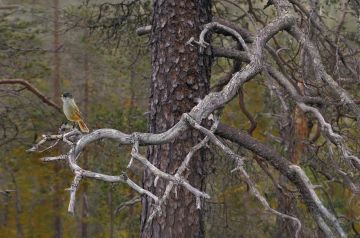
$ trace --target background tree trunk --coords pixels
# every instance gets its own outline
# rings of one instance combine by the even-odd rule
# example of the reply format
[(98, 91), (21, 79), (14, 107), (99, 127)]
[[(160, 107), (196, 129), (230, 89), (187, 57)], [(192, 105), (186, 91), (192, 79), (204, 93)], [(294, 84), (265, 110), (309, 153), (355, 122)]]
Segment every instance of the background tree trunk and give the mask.
[[(86, 180), (83, 183), (83, 187), (81, 199), (82, 206), (80, 207), (82, 208), (81, 215), (81, 238), (87, 238), (88, 236), (88, 217), (89, 213), (87, 197), (88, 188), (88, 184)], [(90, 74), (88, 54), (86, 52), (83, 57), (84, 63), (84, 82), (84, 111), (83, 111), (85, 118), (88, 118), (89, 112), (89, 84)], [(83, 159), (84, 163), (84, 167), (87, 168), (88, 166), (88, 152), (84, 151)]]
[[(59, 105), (60, 105), (60, 84), (61, 86), (60, 79), (60, 55), (58, 51), (60, 45), (59, 26), (59, 0), (54, 0), (53, 3), (54, 14), (53, 17), (53, 48), (54, 52), (53, 57), (52, 85), (53, 94), (52, 97), (53, 101)], [(55, 178), (54, 183), (54, 192), (53, 203), (54, 219), (53, 223), (54, 227), (54, 233), (53, 238), (62, 238), (62, 219), (61, 215), (62, 203), (61, 198), (59, 195), (61, 188), (60, 180)], [(61, 169), (61, 165), (55, 162), (54, 169), (54, 177), (58, 179)]]
[[(180, 118), (183, 112), (188, 112), (195, 104), (195, 98), (203, 98), (209, 91), (210, 65), (210, 56), (200, 56), (197, 49), (185, 44), (188, 40), (199, 35), (201, 25), (211, 20), (211, 0), (205, 0), (196, 1), (192, 0), (177, 1), (173, 0), (161, 1), (154, 1), (151, 42), (152, 60), (151, 94), (150, 99), (150, 133), (157, 133), (165, 131), (174, 125)], [(196, 203), (193, 195), (179, 187), (176, 198), (175, 193), (171, 194), (161, 216), (154, 219), (150, 227), (144, 229), (148, 217), (153, 209), (152, 201), (146, 197), (142, 198), (143, 209), (141, 223), (141, 237), (204, 237), (204, 228), (202, 222), (202, 211), (196, 209)], [(156, 166), (165, 172), (174, 173), (192, 146), (199, 142), (200, 134), (195, 131), (188, 131), (172, 143), (159, 146), (151, 146), (148, 151), (148, 159)], [(203, 169), (205, 151), (200, 151), (193, 159), (186, 174), (191, 184), (199, 189), (204, 190), (205, 171)], [(154, 176), (146, 170), (143, 179), (143, 186), (159, 196), (163, 194), (166, 183), (160, 179), (154, 188)]]

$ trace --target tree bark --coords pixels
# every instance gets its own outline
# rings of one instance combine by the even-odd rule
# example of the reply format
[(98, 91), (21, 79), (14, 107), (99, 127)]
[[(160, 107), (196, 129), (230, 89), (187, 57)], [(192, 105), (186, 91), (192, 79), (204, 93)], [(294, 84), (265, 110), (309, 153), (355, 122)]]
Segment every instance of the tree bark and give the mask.
[[(180, 118), (183, 112), (188, 112), (196, 103), (196, 98), (203, 98), (209, 91), (210, 66), (211, 60), (209, 56), (200, 54), (197, 49), (185, 44), (192, 37), (197, 37), (200, 32), (200, 26), (211, 20), (211, 0), (202, 0), (198, 1), (190, 0), (177, 1), (173, 0), (167, 0), (163, 1), (155, 0), (154, 4), (151, 41), (152, 65), (152, 72), (150, 106), (150, 133), (157, 133), (165, 131), (173, 126)], [(196, 209), (196, 202), (193, 195), (179, 187), (177, 191), (177, 197), (173, 192), (169, 197), (161, 215), (154, 219), (150, 226), (145, 229), (146, 220), (153, 210), (152, 200), (146, 197), (142, 197), (141, 237), (204, 237), (204, 227), (202, 221), (202, 211)], [(199, 142), (200, 134), (193, 130), (189, 130), (173, 142), (165, 145), (148, 147), (148, 160), (162, 170), (169, 173), (174, 173), (192, 146)], [(204, 190), (205, 172), (203, 168), (206, 151), (202, 151), (193, 157), (188, 171), (184, 174), (193, 186)], [(146, 170), (143, 177), (143, 186), (161, 197), (167, 184), (160, 178), (155, 188), (154, 183), (154, 176)]]

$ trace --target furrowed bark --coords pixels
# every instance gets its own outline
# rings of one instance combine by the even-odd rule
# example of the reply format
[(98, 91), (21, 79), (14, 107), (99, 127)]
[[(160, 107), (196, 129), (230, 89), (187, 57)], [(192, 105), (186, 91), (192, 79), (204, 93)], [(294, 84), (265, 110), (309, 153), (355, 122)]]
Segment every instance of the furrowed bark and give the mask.
[[(154, 1), (151, 41), (152, 63), (152, 72), (150, 106), (150, 133), (157, 133), (165, 131), (174, 126), (181, 116), (195, 105), (196, 98), (202, 98), (209, 92), (210, 62), (210, 57), (198, 53), (197, 49), (185, 44), (190, 38), (200, 34), (200, 26), (211, 20), (211, 1), (207, 0), (195, 1), (188, 0), (182, 1)], [(203, 237), (204, 231), (202, 220), (202, 211), (196, 208), (196, 198), (188, 191), (179, 186), (177, 198), (172, 192), (169, 196), (167, 203), (162, 211), (162, 215), (154, 218), (151, 225), (145, 228), (148, 218), (154, 209), (153, 201), (146, 197), (142, 198), (143, 209), (141, 222), (142, 226), (141, 237)], [(200, 133), (194, 130), (188, 130), (176, 139), (165, 145), (150, 146), (148, 150), (148, 160), (162, 171), (173, 174), (179, 166), (192, 146), (198, 143), (201, 138)], [(194, 155), (188, 170), (184, 175), (194, 187), (203, 190), (204, 184), (203, 164), (205, 153), (202, 149), (200, 152)], [(144, 188), (159, 196), (165, 191), (166, 183), (161, 179), (154, 185), (155, 176), (146, 169), (143, 180)]]

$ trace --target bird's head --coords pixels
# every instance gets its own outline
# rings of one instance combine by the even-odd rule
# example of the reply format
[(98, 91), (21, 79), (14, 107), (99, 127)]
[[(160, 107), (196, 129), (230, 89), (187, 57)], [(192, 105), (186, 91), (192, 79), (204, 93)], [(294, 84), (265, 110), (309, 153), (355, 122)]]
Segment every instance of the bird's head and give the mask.
[(67, 100), (73, 99), (73, 98), (72, 94), (68, 92), (64, 92), (61, 96), (62, 101), (66, 101)]

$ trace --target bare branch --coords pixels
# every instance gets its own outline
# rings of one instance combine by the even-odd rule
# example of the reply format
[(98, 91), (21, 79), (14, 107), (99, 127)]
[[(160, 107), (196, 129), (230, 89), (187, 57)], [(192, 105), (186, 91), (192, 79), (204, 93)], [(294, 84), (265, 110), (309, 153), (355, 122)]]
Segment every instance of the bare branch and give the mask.
[(4, 6), (0, 6), (0, 10), (11, 10), (20, 8), (20, 6), (18, 5), (2, 5)]
[(248, 132), (251, 136), (253, 132), (256, 129), (257, 123), (256, 121), (250, 112), (248, 111), (246, 106), (245, 105), (244, 99), (244, 95), (242, 91), (242, 88), (239, 89), (238, 98), (239, 106), (244, 115), (247, 117), (250, 123), (250, 129), (249, 127)]
[(131, 206), (137, 203), (141, 202), (141, 201), (140, 197), (136, 197), (138, 196), (135, 197), (130, 200), (126, 202), (121, 203), (115, 210), (115, 214), (119, 213), (121, 210), (128, 206)]
[(75, 204), (76, 196), (76, 192), (79, 186), (79, 184), (82, 178), (82, 172), (80, 171), (75, 171), (75, 176), (70, 188), (68, 189), (70, 192), (70, 199), (68, 208), (68, 212), (74, 214)]
[[(225, 26), (234, 30), (239, 34), (240, 34), (246, 43), (251, 43), (254, 41), (254, 37), (248, 29), (243, 28), (236, 24), (223, 18), (217, 17), (213, 17), (213, 21)], [(229, 35), (230, 32), (227, 31), (221, 28), (214, 29), (214, 32), (225, 35)]]
[(51, 157), (44, 157), (40, 159), (44, 162), (51, 162), (59, 160), (65, 160), (67, 159), (67, 155), (59, 155), (61, 156)]
[(323, 64), (318, 50), (314, 45), (299, 28), (294, 26), (288, 31), (291, 35), (301, 43), (310, 56), (310, 60), (311, 59), (314, 66), (314, 71), (317, 78), (326, 82), (344, 105), (348, 105), (355, 115), (356, 115), (358, 128), (360, 128), (360, 109), (345, 90), (341, 87), (339, 85), (326, 71)]
[(221, 47), (212, 47), (212, 54), (216, 57), (225, 57), (227, 58), (241, 60), (245, 62), (250, 62), (250, 60), (247, 54), (243, 51), (238, 50), (234, 49), (225, 48)]
[(301, 223), (299, 219), (293, 216), (287, 215), (276, 210), (270, 207), (270, 206), (267, 201), (260, 193), (257, 189), (254, 183), (250, 178), (243, 166), (238, 166), (237, 168), (232, 171), (232, 172), (239, 171), (242, 175), (248, 185), (250, 189), (252, 194), (258, 199), (265, 208), (265, 210), (278, 216), (285, 219), (289, 219), (293, 221), (297, 224), (297, 228), (295, 233), (295, 237), (297, 238), (301, 229)]
[(309, 179), (304, 172), (300, 167), (296, 165), (289, 166), (302, 180), (309, 189), (310, 195), (313, 201), (314, 201), (321, 213), (323, 218), (328, 220), (335, 228), (341, 237), (347, 237), (342, 228), (339, 222), (335, 216), (327, 210), (318, 197), (313, 188), (310, 188), (313, 186), (310, 181)]
[(249, 186), (253, 194), (262, 204), (266, 209), (268, 211), (274, 214), (283, 218), (290, 219), (297, 223), (297, 228), (296, 232), (295, 237), (298, 237), (299, 232), (301, 228), (301, 224), (300, 220), (295, 217), (290, 216), (279, 212), (271, 208), (264, 197), (260, 193), (256, 188), (255, 185), (250, 178), (246, 171), (243, 167), (243, 159), (222, 143), (216, 137), (213, 132), (201, 126), (187, 114), (184, 114), (184, 116), (189, 123), (195, 128), (199, 130), (206, 135), (206, 137), (210, 139), (213, 143), (222, 149), (227, 155), (230, 159), (235, 161), (237, 167), (230, 172), (240, 171), (244, 178), (246, 182)]
[(209, 31), (213, 29), (213, 28), (220, 29), (227, 32), (235, 37), (239, 42), (243, 48), (246, 52), (250, 52), (249, 51), (248, 47), (243, 38), (237, 31), (233, 29), (221, 24), (217, 22), (213, 22), (209, 23), (204, 26), (204, 30), (201, 33), (199, 37), (199, 39), (200, 45), (204, 45), (208, 44), (205, 40), (205, 36), (208, 32)]
[(8, 189), (4, 190), (0, 190), (0, 193), (6, 196), (10, 195), (10, 193), (15, 192), (16, 192), (16, 190)]
[(44, 103), (54, 108), (58, 111), (61, 112), (61, 110), (60, 106), (59, 106), (50, 99), (43, 95), (37, 88), (27, 81), (23, 79), (1, 79), (0, 82), (0, 84), (20, 84), (24, 86), (31, 92), (41, 99)]
[(136, 33), (139, 37), (140, 36), (146, 35), (151, 33), (152, 26), (150, 25), (146, 26), (140, 27), (136, 29)]
[(283, 157), (270, 147), (259, 142), (247, 134), (235, 128), (229, 127), (223, 124), (219, 124), (216, 134), (231, 141), (235, 142), (265, 159), (267, 161), (276, 169), (290, 180), (297, 188), (299, 190), (303, 200), (309, 209), (315, 220), (324, 232), (330, 230), (331, 230), (326, 223), (322, 223), (324, 217), (340, 230), (338, 232), (342, 232), (337, 220), (336, 222), (333, 215), (329, 216), (330, 212), (325, 208), (316, 194), (311, 183), (301, 168), (290, 163), (287, 159)]
[(182, 185), (183, 186), (197, 197), (202, 197), (208, 199), (211, 197), (207, 194), (195, 188), (191, 185), (190, 186), (189, 182), (179, 176), (177, 177), (173, 176), (162, 171), (157, 168), (152, 164), (144, 157), (139, 153), (138, 152), (133, 150), (131, 154), (133, 157), (139, 161), (155, 175), (164, 179), (171, 181), (176, 184), (178, 185)]
[[(191, 148), (186, 157), (182, 163), (179, 167), (175, 175), (173, 176), (179, 178), (186, 169), (189, 164), (191, 159), (196, 152), (208, 144), (209, 138), (207, 135), (202, 141), (193, 147)], [(153, 211), (152, 213), (148, 218), (146, 226), (147, 227), (149, 226), (154, 218), (161, 210), (160, 208), (162, 204), (166, 201), (174, 185), (175, 185), (174, 182), (170, 181), (167, 186), (166, 185), (165, 191), (162, 197), (159, 201), (158, 208)], [(215, 131), (218, 125), (218, 120), (215, 120), (215, 121), (210, 130), (211, 132)], [(200, 209), (200, 203), (201, 205), (200, 196), (196, 196), (196, 201), (198, 209)], [(175, 191), (176, 193), (176, 189), (175, 187)]]

